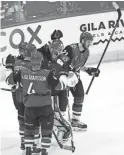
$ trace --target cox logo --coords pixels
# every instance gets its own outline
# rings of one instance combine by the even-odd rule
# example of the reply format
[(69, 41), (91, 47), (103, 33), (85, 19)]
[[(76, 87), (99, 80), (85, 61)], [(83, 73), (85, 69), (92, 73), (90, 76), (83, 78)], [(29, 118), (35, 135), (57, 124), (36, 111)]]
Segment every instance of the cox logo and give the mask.
[[(14, 29), (11, 33), (9, 37), (9, 42), (12, 48), (17, 49), (18, 49), (18, 45), (21, 43), (25, 41), (25, 37), (24, 32), (20, 29)], [(39, 24), (34, 32), (29, 26), (27, 29), (27, 30), (31, 35), (31, 37), (29, 43), (32, 43), (35, 39), (40, 45), (42, 42), (42, 41), (38, 36), (38, 32), (39, 32), (41, 28), (41, 24), (40, 26)], [(21, 40), (19, 44), (17, 44), (13, 43), (13, 37), (15, 34), (19, 34), (21, 36)], [(1, 53), (2, 52), (6, 51), (7, 47), (8, 46), (4, 46), (0, 48)], [(6, 36), (6, 32), (2, 31), (1, 34), (2, 37)]]

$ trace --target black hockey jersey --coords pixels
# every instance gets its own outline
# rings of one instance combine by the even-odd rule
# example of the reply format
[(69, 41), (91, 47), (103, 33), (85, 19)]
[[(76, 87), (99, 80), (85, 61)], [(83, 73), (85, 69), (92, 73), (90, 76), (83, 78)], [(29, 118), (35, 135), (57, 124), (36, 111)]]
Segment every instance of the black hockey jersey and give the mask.
[(66, 46), (64, 52), (65, 52), (65, 56), (66, 54), (71, 60), (71, 66), (70, 64), (71, 69), (75, 71), (79, 71), (82, 66), (84, 66), (89, 56), (89, 50), (87, 49), (82, 50), (84, 51), (80, 51), (79, 48), (78, 43), (74, 43), (76, 44), (73, 44)]

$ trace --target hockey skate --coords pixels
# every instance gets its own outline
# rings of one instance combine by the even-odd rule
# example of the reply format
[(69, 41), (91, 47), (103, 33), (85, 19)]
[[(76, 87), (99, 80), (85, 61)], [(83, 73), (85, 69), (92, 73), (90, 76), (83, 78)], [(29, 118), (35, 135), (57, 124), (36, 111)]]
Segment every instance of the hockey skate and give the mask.
[(71, 120), (71, 125), (74, 131), (81, 131), (79, 130), (86, 131), (87, 129), (87, 124), (85, 124), (78, 120), (74, 119)]
[(22, 136), (21, 141), (21, 146), (20, 147), (21, 151), (21, 155), (25, 155), (25, 147), (24, 138)]
[(40, 155), (41, 149), (42, 148), (38, 148), (37, 145), (34, 144), (33, 146), (32, 155)]
[(26, 155), (32, 155), (31, 147), (26, 147)]
[(48, 153), (46, 149), (41, 149), (41, 155), (48, 155)]
[(24, 136), (23, 138), (22, 136), (21, 141), (21, 147), (20, 145), (21, 150), (25, 150), (25, 149)]
[(26, 151), (25, 155), (40, 155), (41, 149), (39, 148), (35, 148), (37, 147), (33, 146), (33, 150), (31, 147), (26, 147)]
[(26, 150), (21, 150), (20, 154), (21, 152), (21, 155), (26, 155)]

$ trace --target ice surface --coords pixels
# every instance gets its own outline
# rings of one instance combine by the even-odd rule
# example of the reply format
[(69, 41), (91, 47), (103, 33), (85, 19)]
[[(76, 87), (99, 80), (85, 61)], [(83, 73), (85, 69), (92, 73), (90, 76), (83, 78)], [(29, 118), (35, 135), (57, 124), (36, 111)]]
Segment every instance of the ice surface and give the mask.
[[(124, 62), (116, 62), (103, 64), (100, 67), (101, 72), (99, 77), (95, 79), (90, 91), (88, 95), (85, 96), (85, 98), (82, 116), (82, 121), (88, 124), (88, 130), (85, 132), (74, 132), (74, 138), (76, 149), (74, 155), (124, 155)], [(4, 155), (11, 155), (9, 154), (15, 155), (20, 154), (19, 143), (18, 129), (17, 114), (11, 99), (11, 92), (0, 91), (0, 98), (1, 112), (0, 110), (1, 118), (1, 126), (0, 124), (1, 132), (1, 154)], [(56, 145), (51, 147), (49, 155), (62, 155), (65, 153), (68, 155), (72, 155), (72, 151), (62, 150)], [(85, 90), (85, 92), (90, 81), (91, 77), (85, 73), (81, 73), (81, 78), (83, 82)], [(8, 87), (2, 81), (0, 87)], [(70, 94), (70, 104), (72, 104), (72, 98)]]

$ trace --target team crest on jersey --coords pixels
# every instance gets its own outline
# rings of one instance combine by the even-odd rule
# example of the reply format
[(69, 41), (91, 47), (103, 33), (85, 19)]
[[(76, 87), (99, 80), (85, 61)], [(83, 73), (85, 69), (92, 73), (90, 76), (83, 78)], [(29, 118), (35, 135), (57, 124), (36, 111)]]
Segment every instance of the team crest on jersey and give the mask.
[(69, 58), (64, 56), (63, 58), (62, 56), (62, 60), (65, 62), (66, 62), (70, 59)]

